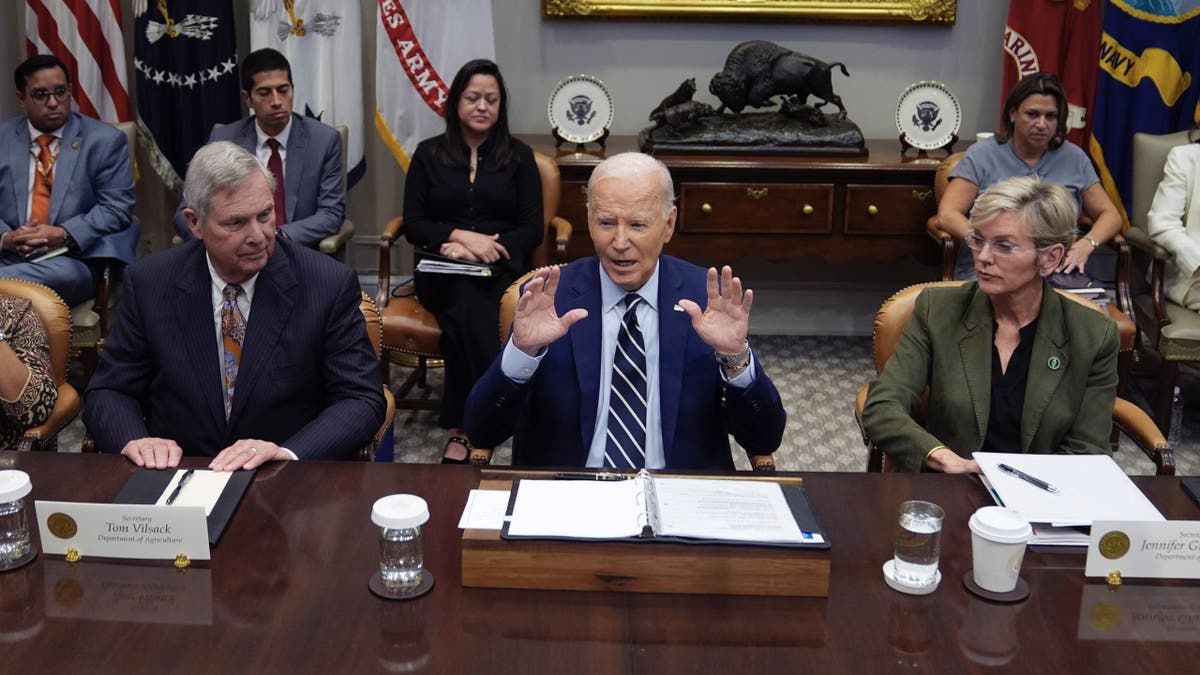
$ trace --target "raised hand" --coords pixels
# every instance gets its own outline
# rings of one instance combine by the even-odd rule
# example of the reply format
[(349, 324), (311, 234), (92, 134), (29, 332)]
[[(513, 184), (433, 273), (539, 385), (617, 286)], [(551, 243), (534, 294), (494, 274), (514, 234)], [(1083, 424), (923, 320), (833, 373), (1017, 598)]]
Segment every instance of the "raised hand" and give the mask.
[(714, 268), (709, 268), (707, 274), (707, 307), (702, 312), (695, 302), (685, 299), (678, 300), (678, 305), (691, 317), (693, 328), (702, 340), (721, 355), (734, 355), (743, 351), (748, 333), (748, 321), (754, 293), (748, 289), (743, 292), (741, 280), (733, 275), (730, 266), (723, 266), (720, 275), (720, 284), (718, 284), (718, 271)]
[(535, 356), (551, 343), (565, 335), (570, 326), (588, 316), (587, 310), (580, 308), (572, 309), (559, 318), (554, 303), (554, 299), (560, 276), (559, 267), (553, 267), (542, 272), (527, 284), (517, 303), (514, 316), (512, 338), (514, 346), (529, 356)]

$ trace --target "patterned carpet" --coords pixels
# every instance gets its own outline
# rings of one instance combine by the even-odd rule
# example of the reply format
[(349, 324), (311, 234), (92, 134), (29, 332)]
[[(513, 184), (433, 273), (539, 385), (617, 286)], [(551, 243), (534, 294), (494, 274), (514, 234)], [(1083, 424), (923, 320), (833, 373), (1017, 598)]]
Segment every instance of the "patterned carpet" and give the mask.
[[(775, 453), (777, 469), (791, 471), (865, 471), (867, 453), (854, 418), (853, 406), (858, 390), (874, 377), (871, 337), (760, 336), (752, 339), (758, 357), (778, 388), (788, 414), (788, 419), (783, 446)], [(398, 411), (395, 438), (396, 461), (405, 462), (437, 462), (447, 434), (436, 426), (436, 412)], [(1184, 399), (1197, 402), (1196, 409), (1185, 409), (1183, 439), (1175, 453), (1179, 475), (1200, 474), (1200, 425), (1194, 422), (1200, 410), (1200, 377), (1185, 375), (1183, 379)], [(1153, 474), (1154, 466), (1129, 439), (1122, 439), (1122, 449), (1114, 457), (1128, 474)], [(511, 464), (510, 448), (503, 446), (496, 449), (493, 464)], [(735, 450), (735, 463), (743, 470), (750, 466), (743, 452)], [(430, 389), (435, 393), (440, 386), (440, 371), (431, 371)], [(404, 368), (393, 366), (392, 376), (396, 382), (404, 376)]]

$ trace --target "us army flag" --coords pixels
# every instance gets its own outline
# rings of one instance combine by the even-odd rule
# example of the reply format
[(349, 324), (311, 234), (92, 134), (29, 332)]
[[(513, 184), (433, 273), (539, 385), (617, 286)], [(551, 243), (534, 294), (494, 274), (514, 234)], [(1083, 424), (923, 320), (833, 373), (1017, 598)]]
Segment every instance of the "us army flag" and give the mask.
[(450, 84), (457, 70), (467, 61), (477, 58), (494, 58), (494, 43), (490, 0), (379, 0), (379, 12), (377, 20), (376, 87), (375, 128), (402, 168), (407, 171), (412, 154), (419, 142), (444, 131), (443, 115)]
[(362, 27), (360, 2), (340, 0), (250, 0), (250, 42), (252, 50), (270, 47), (282, 52), (290, 62), (294, 87), (293, 112), (315, 118), (331, 126), (345, 125), (348, 130), (347, 153), (348, 189), (365, 173), (362, 68)]
[[(1128, 222), (1127, 208), (1131, 205), (1132, 165), (1132, 138), (1135, 133), (1165, 134), (1189, 128), (1200, 119), (1197, 103), (1200, 96), (1200, 48), (1200, 8), (1176, 15), (1172, 3), (1109, 0), (1104, 13), (1104, 27), (1100, 46), (1098, 83), (1090, 151), (1105, 188)], [(1162, 14), (1153, 13), (1150, 9), (1171, 6)]]

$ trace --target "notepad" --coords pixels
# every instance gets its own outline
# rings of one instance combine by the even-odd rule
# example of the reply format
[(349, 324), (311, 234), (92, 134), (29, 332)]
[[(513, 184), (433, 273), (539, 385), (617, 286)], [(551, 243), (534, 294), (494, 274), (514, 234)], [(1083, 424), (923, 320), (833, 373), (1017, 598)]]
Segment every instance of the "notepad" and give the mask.
[[(1064, 455), (996, 453), (975, 453), (974, 458), (979, 464), (995, 498), (1000, 505), (1016, 510), (1034, 526), (1034, 544), (1046, 543), (1087, 546), (1088, 537), (1086, 529), (1095, 520), (1164, 521), (1164, 517), (1108, 455)], [(1058, 494), (1044, 490), (999, 469), (1001, 463), (1010, 465), (1052, 485), (1059, 490)]]
[(416, 268), (420, 272), (436, 274), (453, 274), (482, 277), (491, 277), (494, 273), (492, 266), (483, 263), (453, 259), (430, 253), (424, 253)]
[(697, 543), (750, 544), (828, 548), (827, 540), (801, 486), (789, 486), (787, 495), (778, 483), (763, 481), (654, 477), (643, 469), (634, 479), (622, 481), (567, 481), (522, 479), (515, 483), (502, 536), (506, 538), (536, 538), (602, 540), (658, 540)]

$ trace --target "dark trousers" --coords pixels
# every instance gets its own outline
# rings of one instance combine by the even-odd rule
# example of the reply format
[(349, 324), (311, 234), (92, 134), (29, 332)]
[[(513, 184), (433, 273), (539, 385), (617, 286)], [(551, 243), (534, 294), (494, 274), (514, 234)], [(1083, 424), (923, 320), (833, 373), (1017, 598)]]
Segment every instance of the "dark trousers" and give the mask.
[(416, 274), (415, 281), (417, 295), (423, 305), (435, 315), (441, 329), (440, 349), (445, 363), (443, 395), (438, 426), (447, 429), (461, 427), (466, 400), (473, 385), (487, 370), (500, 353), (499, 320), (499, 306), (502, 295), (515, 278), (510, 272), (502, 270), (492, 277), (477, 277), (443, 274)]

